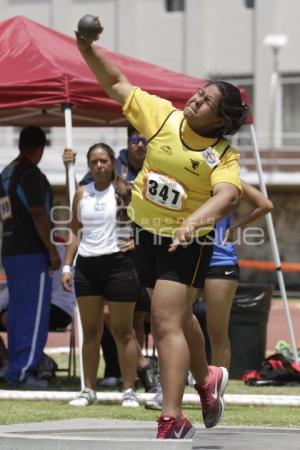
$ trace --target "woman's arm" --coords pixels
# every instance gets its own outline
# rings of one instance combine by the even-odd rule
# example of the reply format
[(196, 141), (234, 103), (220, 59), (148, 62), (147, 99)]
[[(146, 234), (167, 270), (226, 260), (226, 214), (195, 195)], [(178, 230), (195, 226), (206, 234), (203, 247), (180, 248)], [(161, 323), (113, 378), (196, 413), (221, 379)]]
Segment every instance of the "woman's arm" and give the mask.
[(242, 188), (242, 195), (241, 199), (253, 207), (246, 214), (235, 222), (231, 227), (232, 228), (244, 227), (246, 225), (265, 215), (273, 210), (273, 203), (263, 194), (260, 191), (244, 181), (241, 180)]
[(194, 234), (197, 229), (209, 227), (210, 228), (218, 221), (228, 215), (236, 204), (239, 198), (240, 192), (238, 188), (233, 184), (224, 182), (222, 183), (217, 183), (213, 188), (213, 196), (191, 215), (183, 221), (181, 227), (176, 230), (175, 238), (170, 246), (169, 251), (175, 251), (178, 245), (182, 245), (183, 246), (188, 245), (188, 241)]
[(59, 255), (55, 246), (50, 238), (51, 234), (51, 224), (50, 220), (49, 215), (45, 207), (39, 206), (41, 207), (34, 207), (30, 208), (31, 217), (35, 228), (40, 238), (47, 250), (50, 262), (50, 268), (53, 270), (59, 270), (61, 263)]
[(263, 194), (259, 190), (242, 180), (241, 179), (241, 183), (243, 191), (241, 199), (249, 204), (252, 208), (243, 216), (234, 221), (226, 231), (224, 239), (222, 243), (224, 246), (228, 241), (233, 240), (234, 232), (237, 228), (243, 228), (248, 224), (252, 222), (272, 211), (273, 207), (273, 203)]
[(61, 281), (63, 289), (70, 292), (72, 287), (72, 266), (74, 258), (78, 248), (79, 242), (79, 232), (82, 227), (82, 225), (78, 219), (78, 205), (83, 193), (84, 188), (82, 187), (76, 191), (73, 202), (72, 209), (72, 219), (70, 228), (69, 232), (70, 232), (68, 243), (66, 244), (65, 249), (64, 265), (63, 265)]
[(106, 57), (102, 54), (100, 49), (92, 45), (81, 37), (78, 31), (76, 30), (77, 46), (86, 62), (108, 96), (115, 100), (118, 103), (123, 106), (133, 86), (122, 72)]

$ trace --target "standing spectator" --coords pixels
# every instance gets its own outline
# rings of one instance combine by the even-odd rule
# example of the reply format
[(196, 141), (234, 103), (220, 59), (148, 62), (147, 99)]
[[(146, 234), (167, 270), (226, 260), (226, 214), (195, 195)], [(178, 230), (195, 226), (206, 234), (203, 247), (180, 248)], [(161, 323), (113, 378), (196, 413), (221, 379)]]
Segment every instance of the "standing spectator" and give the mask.
[(94, 181), (85, 186), (81, 186), (76, 192), (73, 203), (73, 208), (70, 241), (66, 249), (62, 278), (62, 285), (67, 291), (71, 289), (73, 283), (71, 269), (75, 255), (78, 249), (74, 283), (83, 329), (83, 348), (82, 348), (85, 388), (78, 397), (69, 403), (74, 406), (87, 406), (97, 402), (95, 389), (100, 355), (100, 342), (103, 330), (104, 314), (104, 304), (108, 302), (110, 313), (110, 322), (111, 330), (116, 342), (124, 389), (122, 403), (124, 407), (139, 407), (138, 398), (134, 389), (137, 364), (137, 349), (136, 340), (133, 328), (133, 314), (139, 286), (136, 272), (132, 261), (128, 254), (119, 247), (117, 236), (117, 228), (128, 223), (128, 218), (126, 213), (128, 203), (130, 199), (130, 187), (119, 177), (115, 175), (114, 170), (115, 159), (113, 150), (106, 144), (100, 143), (92, 146), (87, 153), (88, 165)]
[(249, 204), (251, 208), (243, 217), (231, 223), (231, 215), (216, 223), (216, 234), (214, 250), (210, 265), (209, 270), (206, 276), (203, 296), (206, 306), (206, 313), (207, 329), (211, 348), (212, 358), (212, 364), (225, 367), (229, 369), (231, 356), (230, 343), (228, 332), (231, 308), (238, 283), (239, 275), (239, 270), (238, 259), (235, 246), (231, 240), (234, 230), (245, 227), (247, 224), (251, 223), (272, 210), (273, 206), (271, 201), (255, 188), (242, 180), (242, 194), (241, 199)]
[[(139, 348), (138, 356), (138, 376), (146, 392), (154, 392), (157, 388), (157, 382), (152, 361), (144, 357), (141, 350), (144, 345), (144, 324), (146, 315), (150, 310), (150, 298), (145, 288), (140, 285), (139, 295), (135, 306), (134, 319), (134, 328)], [(140, 133), (130, 123), (127, 127), (127, 148), (121, 150), (115, 164), (116, 173), (126, 181), (133, 185), (135, 179), (142, 167), (145, 158), (147, 142), (146, 138)], [(137, 263), (134, 248), (129, 253), (136, 265)]]
[[(121, 149), (119, 155), (116, 159), (115, 164), (115, 170), (116, 174), (126, 181), (132, 183), (141, 169), (145, 158), (147, 141), (144, 136), (139, 133), (132, 125), (128, 124), (127, 129), (127, 148)], [(74, 152), (68, 148), (63, 155), (65, 165), (68, 161), (74, 162)], [(79, 185), (85, 185), (93, 181), (91, 171), (88, 171), (80, 182)]]
[[(91, 45), (76, 32), (78, 49), (107, 94), (121, 105), (127, 118), (148, 140), (146, 157), (142, 168), (134, 183), (129, 215), (137, 226), (136, 244), (139, 256), (139, 271), (142, 285), (152, 289), (151, 308), (152, 333), (158, 351), (161, 380), (163, 392), (163, 409), (158, 421), (157, 439), (182, 439), (191, 437), (196, 430), (181, 411), (182, 401), (189, 364), (196, 381), (195, 387), (201, 399), (204, 423), (209, 429), (218, 423), (224, 411), (223, 394), (227, 384), (228, 374), (226, 369), (207, 365), (204, 347), (204, 340), (199, 325), (193, 320), (192, 307), (198, 288), (203, 286), (212, 252), (213, 231), (214, 223), (226, 216), (237, 202), (241, 191), (238, 160), (239, 156), (223, 136), (235, 133), (245, 121), (248, 108), (242, 101), (238, 88), (222, 81), (211, 81), (188, 100), (183, 111), (178, 110), (168, 101), (133, 86), (123, 73), (102, 53), (100, 48)], [(194, 330), (196, 326), (201, 340), (197, 343)]]
[[(49, 320), (49, 331), (62, 330), (66, 328), (70, 324), (73, 318), (76, 302), (74, 290), (67, 292), (61, 287), (61, 269), (53, 272), (51, 299), (51, 304)], [(8, 289), (6, 286), (0, 293), (0, 331), (7, 331), (7, 321), (9, 306), (9, 294)], [(7, 364), (7, 350), (3, 340), (0, 336), (0, 379), (4, 375)], [(49, 366), (50, 358), (44, 354), (37, 367), (37, 377), (40, 379), (45, 366)], [(64, 260), (65, 249), (62, 240), (55, 236), (55, 242), (60, 242), (56, 247), (61, 260)]]
[(51, 232), (50, 211), (52, 204), (52, 190), (46, 177), (37, 166), (42, 157), (46, 141), (45, 133), (38, 127), (28, 127), (21, 131), (19, 139), (20, 155), (2, 171), (0, 179), (1, 217), (3, 225), (2, 259), (7, 278), (10, 301), (10, 312), (8, 322), (8, 367), (4, 378), (11, 384), (39, 387), (46, 387), (46, 380), (37, 380), (34, 374), (42, 355), (47, 338), (51, 295), (51, 277), (48, 269), (57, 270), (60, 266), (60, 259), (55, 246), (50, 239)]
[[(150, 298), (145, 288), (140, 286), (139, 293), (135, 307), (134, 316), (134, 328), (137, 340), (138, 350), (138, 367), (137, 372), (140, 380), (146, 392), (153, 392), (157, 389), (158, 385), (154, 367), (152, 360), (147, 358), (143, 355), (142, 350), (144, 343), (144, 328), (145, 316), (150, 310)], [(127, 148), (121, 150), (119, 155), (115, 162), (115, 173), (128, 183), (133, 184), (135, 178), (142, 167), (146, 151), (146, 140), (130, 123), (127, 127)], [(105, 320), (103, 334), (101, 343), (105, 365), (104, 378), (100, 385), (104, 387), (111, 387), (120, 385), (120, 370), (118, 362), (116, 345), (112, 336), (109, 330), (109, 310), (105, 307)], [(65, 149), (63, 156), (63, 160), (65, 165), (69, 162), (75, 162), (75, 153), (70, 149)], [(92, 173), (89, 170), (79, 183), (82, 186), (93, 181)], [(132, 257), (135, 263), (135, 251), (131, 246), (128, 254)], [(126, 238), (128, 245), (132, 244), (127, 240), (130, 235), (129, 229), (129, 234), (125, 235), (123, 230), (122, 236)]]

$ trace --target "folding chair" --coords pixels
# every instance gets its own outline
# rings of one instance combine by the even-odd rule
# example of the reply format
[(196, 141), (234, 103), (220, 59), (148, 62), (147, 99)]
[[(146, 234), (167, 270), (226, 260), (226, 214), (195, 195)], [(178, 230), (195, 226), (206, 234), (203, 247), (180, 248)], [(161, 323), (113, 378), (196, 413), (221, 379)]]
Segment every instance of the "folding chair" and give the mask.
[(68, 379), (69, 378), (75, 378), (76, 376), (76, 345), (75, 338), (75, 319), (73, 319), (69, 325), (65, 328), (55, 329), (49, 329), (49, 332), (60, 333), (70, 332), (69, 346), (68, 363), (69, 364), (65, 367), (56, 369), (57, 372), (67, 372)]

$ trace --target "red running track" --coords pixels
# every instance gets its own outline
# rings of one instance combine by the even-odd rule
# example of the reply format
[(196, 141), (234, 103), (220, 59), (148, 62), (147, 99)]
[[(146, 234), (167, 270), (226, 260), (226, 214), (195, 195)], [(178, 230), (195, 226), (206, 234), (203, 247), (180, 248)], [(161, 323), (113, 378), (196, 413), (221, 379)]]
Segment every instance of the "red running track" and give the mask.
[[(270, 354), (274, 353), (276, 344), (278, 340), (283, 340), (290, 342), (288, 327), (282, 300), (277, 299), (273, 300), (271, 306), (267, 328), (267, 353)], [(288, 300), (289, 308), (292, 319), (297, 344), (300, 348), (300, 302)], [(49, 336), (47, 346), (51, 347), (68, 346), (69, 340), (69, 333), (50, 333)]]

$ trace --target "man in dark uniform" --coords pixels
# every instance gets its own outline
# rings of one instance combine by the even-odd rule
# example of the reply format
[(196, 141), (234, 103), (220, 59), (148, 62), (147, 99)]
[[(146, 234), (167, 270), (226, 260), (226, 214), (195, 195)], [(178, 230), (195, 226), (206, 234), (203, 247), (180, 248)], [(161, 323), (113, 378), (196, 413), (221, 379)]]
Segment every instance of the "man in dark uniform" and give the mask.
[(8, 322), (8, 367), (4, 377), (8, 383), (13, 384), (37, 387), (46, 387), (45, 380), (37, 380), (35, 376), (37, 365), (41, 358), (47, 338), (50, 306), (51, 302), (51, 278), (48, 269), (57, 270), (60, 266), (60, 260), (57, 250), (51, 240), (51, 232), (50, 211), (52, 204), (52, 191), (47, 179), (37, 166), (42, 157), (46, 141), (45, 133), (38, 127), (28, 127), (21, 131), (19, 139), (20, 155), (4, 169), (0, 176), (0, 203), (1, 219), (3, 223), (2, 248), (2, 259), (7, 278), (10, 301), (10, 312)]

